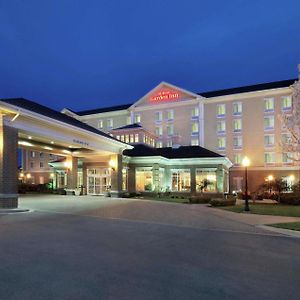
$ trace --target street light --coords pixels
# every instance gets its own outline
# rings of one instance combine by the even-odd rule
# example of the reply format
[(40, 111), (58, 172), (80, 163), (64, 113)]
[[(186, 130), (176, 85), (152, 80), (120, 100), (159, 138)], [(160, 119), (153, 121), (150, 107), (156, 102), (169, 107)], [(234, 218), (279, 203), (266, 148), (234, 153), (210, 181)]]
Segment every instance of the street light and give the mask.
[(52, 192), (54, 189), (54, 176), (55, 176), (53, 172), (52, 174), (51, 172), (50, 177), (52, 181)]
[(273, 181), (274, 177), (271, 175), (270, 175), (266, 178), (268, 179), (269, 187), (269, 192), (271, 195), (272, 190), (271, 181)]
[(245, 168), (245, 211), (250, 211), (249, 207), (248, 196), (248, 187), (247, 168), (250, 164), (250, 161), (246, 155), (242, 161), (242, 164)]

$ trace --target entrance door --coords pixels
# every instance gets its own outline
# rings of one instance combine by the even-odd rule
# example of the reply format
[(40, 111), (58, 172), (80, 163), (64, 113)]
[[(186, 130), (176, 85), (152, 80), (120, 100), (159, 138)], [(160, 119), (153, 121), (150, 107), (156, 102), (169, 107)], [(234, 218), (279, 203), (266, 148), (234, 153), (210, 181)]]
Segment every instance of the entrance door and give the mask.
[(110, 189), (111, 178), (110, 174), (110, 170), (107, 168), (95, 168), (93, 169), (88, 169), (87, 172), (87, 194), (90, 195), (102, 195)]

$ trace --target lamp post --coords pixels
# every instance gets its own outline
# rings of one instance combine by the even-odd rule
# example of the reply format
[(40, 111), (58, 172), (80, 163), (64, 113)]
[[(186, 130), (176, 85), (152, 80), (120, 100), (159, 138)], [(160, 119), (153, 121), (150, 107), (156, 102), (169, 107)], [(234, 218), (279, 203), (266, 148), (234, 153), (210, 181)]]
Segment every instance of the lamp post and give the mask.
[(269, 190), (270, 195), (272, 191), (271, 181), (272, 182), (274, 178), (272, 177), (274, 176), (270, 175), (268, 176)]
[(248, 178), (247, 178), (248, 176), (247, 171), (248, 171), (247, 169), (250, 164), (250, 161), (247, 156), (245, 156), (242, 162), (242, 164), (245, 168), (245, 211), (250, 211), (248, 199)]
[(55, 176), (53, 172), (52, 174), (51, 172), (50, 177), (52, 181), (52, 192), (54, 189), (54, 176)]

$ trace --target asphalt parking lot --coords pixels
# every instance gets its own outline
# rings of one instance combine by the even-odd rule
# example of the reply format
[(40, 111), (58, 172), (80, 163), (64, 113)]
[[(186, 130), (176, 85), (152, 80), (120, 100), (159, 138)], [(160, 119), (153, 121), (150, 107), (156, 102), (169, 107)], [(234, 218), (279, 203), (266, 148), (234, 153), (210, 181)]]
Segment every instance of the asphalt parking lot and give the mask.
[(0, 299), (242, 299), (299, 299), (300, 291), (300, 239), (290, 237), (264, 230), (240, 220), (231, 219), (221, 213), (202, 205), (191, 205), (164, 203), (154, 201), (115, 199), (95, 197), (49, 196), (25, 196), (20, 199), (20, 207), (30, 208), (31, 212), (6, 215), (0, 215), (0, 244), (1, 254), (0, 277)]

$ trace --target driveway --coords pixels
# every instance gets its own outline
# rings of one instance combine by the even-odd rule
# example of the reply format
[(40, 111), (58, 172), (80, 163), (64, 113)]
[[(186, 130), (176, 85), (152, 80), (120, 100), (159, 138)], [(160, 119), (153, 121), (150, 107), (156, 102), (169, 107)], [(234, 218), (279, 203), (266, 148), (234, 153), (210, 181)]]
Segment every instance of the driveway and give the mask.
[(113, 199), (93, 197), (51, 196), (24, 197), (20, 201), (20, 206), (30, 208), (31, 212), (0, 216), (0, 244), (1, 254), (0, 277), (0, 299), (7, 299), (221, 299), (298, 299), (300, 292), (299, 282), (300, 278), (300, 240), (264, 230), (238, 220), (234, 220), (214, 209), (201, 205), (186, 205), (140, 200)]

